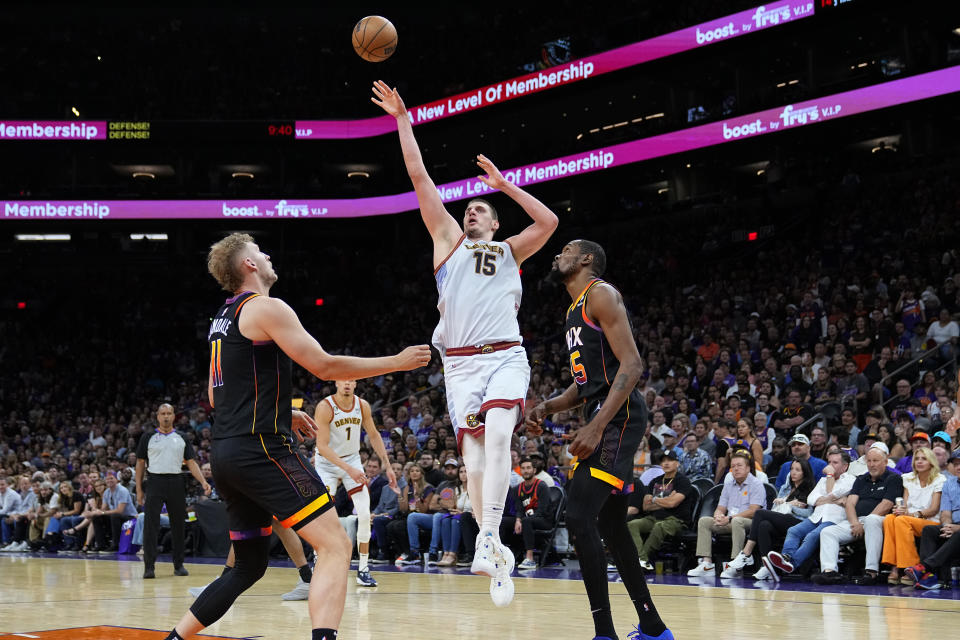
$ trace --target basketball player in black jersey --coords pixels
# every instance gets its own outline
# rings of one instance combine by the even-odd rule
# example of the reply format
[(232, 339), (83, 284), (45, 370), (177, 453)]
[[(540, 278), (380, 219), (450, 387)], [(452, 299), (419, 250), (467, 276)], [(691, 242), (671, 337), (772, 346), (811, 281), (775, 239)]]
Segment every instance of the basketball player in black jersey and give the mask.
[(249, 235), (235, 233), (212, 245), (208, 258), (208, 271), (232, 295), (213, 317), (208, 337), (211, 355), (208, 392), (215, 411), (211, 464), (217, 490), (225, 500), (236, 565), (206, 588), (166, 639), (186, 639), (219, 619), (242, 592), (254, 584), (267, 570), (272, 518), (295, 531), (315, 549), (317, 556), (308, 598), (313, 640), (335, 640), (344, 608), (351, 544), (332, 507), (334, 502), (311, 464), (300, 454), (292, 437), (315, 437), (317, 426), (307, 414), (292, 410), (292, 360), (322, 380), (356, 379), (422, 367), (431, 360), (428, 346), (409, 347), (398, 355), (378, 358), (330, 356), (302, 326), (293, 310), (281, 300), (269, 297), (269, 289), (278, 280), (268, 255), (262, 252)]
[(633, 640), (673, 640), (653, 604), (639, 561), (638, 552), (626, 526), (627, 494), (632, 485), (633, 457), (646, 430), (647, 410), (637, 387), (643, 368), (621, 295), (616, 289), (599, 278), (606, 268), (606, 255), (598, 243), (578, 239), (567, 244), (555, 259), (551, 276), (563, 282), (573, 301), (566, 313), (565, 335), (574, 383), (563, 393), (532, 408), (527, 423), (531, 433), (538, 433), (544, 416), (580, 406), (588, 423), (576, 432), (569, 450), (578, 459), (568, 491), (567, 527), (573, 537), (594, 620), (596, 639), (618, 639), (611, 616), (603, 541), (607, 545), (639, 616), (639, 626), (627, 636)]

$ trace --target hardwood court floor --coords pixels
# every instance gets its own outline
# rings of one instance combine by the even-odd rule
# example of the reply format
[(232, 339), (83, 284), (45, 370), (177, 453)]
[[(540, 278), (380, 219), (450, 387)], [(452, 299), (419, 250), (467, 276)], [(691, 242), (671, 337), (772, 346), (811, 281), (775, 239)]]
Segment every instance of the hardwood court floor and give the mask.
[[(90, 640), (122, 638), (160, 640), (165, 634), (143, 630), (170, 630), (192, 601), (186, 588), (203, 585), (220, 574), (220, 566), (189, 563), (190, 577), (173, 577), (170, 563), (157, 563), (157, 580), (142, 580), (140, 562), (6, 556), (0, 558), (0, 640), (84, 638)], [(496, 609), (489, 600), (487, 579), (472, 576), (374, 571), (381, 586), (372, 590), (355, 587), (352, 574), (340, 637), (344, 640), (372, 640), (376, 638), (493, 638), (499, 640), (557, 640), (593, 638), (593, 630), (583, 586), (579, 581), (516, 577), (516, 599), (509, 608)], [(652, 592), (659, 609), (679, 640), (715, 640), (735, 634), (736, 640), (840, 638), (847, 640), (898, 640), (930, 634), (940, 636), (960, 626), (960, 603), (954, 600), (749, 589), (732, 587), (652, 585)], [(311, 637), (306, 602), (284, 602), (279, 596), (293, 587), (298, 577), (293, 569), (270, 568), (263, 580), (242, 596), (222, 620), (205, 631), (206, 636), (284, 640)], [(612, 605), (620, 637), (625, 639), (636, 617), (622, 584), (610, 584)]]

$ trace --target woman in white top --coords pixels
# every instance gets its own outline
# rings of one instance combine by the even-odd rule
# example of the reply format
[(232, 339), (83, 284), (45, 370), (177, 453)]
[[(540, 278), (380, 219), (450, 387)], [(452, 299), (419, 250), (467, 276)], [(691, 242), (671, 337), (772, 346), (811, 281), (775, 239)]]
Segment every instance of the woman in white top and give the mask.
[(885, 517), (883, 525), (884, 534), (883, 549), (881, 561), (892, 566), (888, 584), (912, 584), (911, 580), (905, 575), (901, 577), (901, 571), (918, 563), (919, 559), (915, 540), (921, 533), (924, 527), (938, 522), (942, 492), (947, 477), (940, 473), (935, 455), (930, 448), (924, 447), (914, 451), (912, 463), (913, 471), (903, 476), (903, 503), (896, 505), (892, 513)]

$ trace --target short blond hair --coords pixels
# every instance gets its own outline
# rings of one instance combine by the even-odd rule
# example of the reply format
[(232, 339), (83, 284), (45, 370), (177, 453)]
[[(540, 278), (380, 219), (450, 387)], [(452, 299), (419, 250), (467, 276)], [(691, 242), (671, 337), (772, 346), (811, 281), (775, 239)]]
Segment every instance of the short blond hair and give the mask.
[(207, 265), (209, 273), (214, 277), (224, 290), (233, 294), (239, 290), (243, 282), (243, 275), (239, 267), (238, 257), (248, 244), (255, 241), (249, 234), (236, 232), (229, 235), (211, 246), (208, 254)]

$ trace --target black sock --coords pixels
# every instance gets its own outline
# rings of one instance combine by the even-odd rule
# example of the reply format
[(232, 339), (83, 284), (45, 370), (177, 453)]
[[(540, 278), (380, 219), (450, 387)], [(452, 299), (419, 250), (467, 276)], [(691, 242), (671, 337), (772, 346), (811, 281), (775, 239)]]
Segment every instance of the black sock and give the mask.
[(183, 640), (182, 636), (181, 636), (177, 633), (176, 629), (175, 629), (170, 632), (168, 636), (166, 636), (164, 640)]
[(226, 566), (225, 566), (221, 574), (221, 576), (224, 576), (228, 574), (233, 568), (234, 567)]
[(662, 634), (667, 629), (649, 596), (639, 600), (633, 600), (635, 606), (639, 617), (639, 628), (644, 634), (656, 637)]
[(336, 640), (337, 636), (337, 630), (331, 629), (312, 629), (312, 640)]
[(613, 640), (618, 640), (618, 639), (612, 619), (610, 608), (591, 611), (593, 617), (595, 629), (595, 635), (601, 637), (607, 637)]
[(301, 580), (306, 583), (310, 583), (312, 579), (312, 571), (309, 563), (308, 563), (298, 568)]

